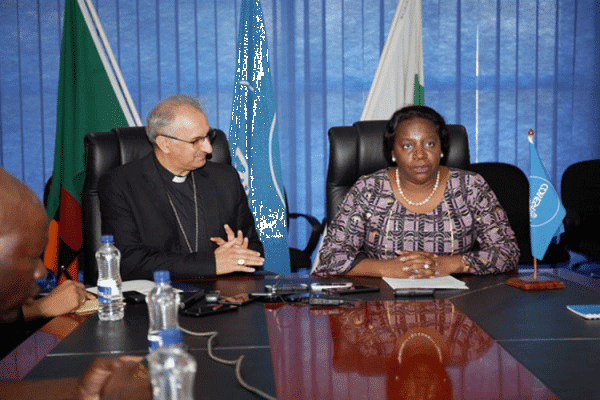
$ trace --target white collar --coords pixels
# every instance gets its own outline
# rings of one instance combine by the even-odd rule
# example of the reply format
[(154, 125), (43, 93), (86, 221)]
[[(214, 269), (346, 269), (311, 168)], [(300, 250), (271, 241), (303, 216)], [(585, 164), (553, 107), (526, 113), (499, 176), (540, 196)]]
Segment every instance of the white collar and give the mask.
[(172, 182), (177, 183), (184, 183), (186, 181), (187, 177), (187, 175), (181, 176), (174, 175), (172, 179)]

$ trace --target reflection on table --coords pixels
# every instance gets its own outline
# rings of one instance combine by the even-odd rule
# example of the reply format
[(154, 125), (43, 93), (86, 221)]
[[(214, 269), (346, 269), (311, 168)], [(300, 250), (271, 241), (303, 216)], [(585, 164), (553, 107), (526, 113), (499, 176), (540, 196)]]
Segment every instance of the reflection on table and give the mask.
[(295, 305), (267, 305), (266, 314), (278, 399), (302, 398), (339, 399), (355, 398), (368, 399), (453, 399), (486, 399), (509, 398), (546, 399), (558, 398), (536, 378), (467, 317), (446, 300), (434, 300), (423, 302), (398, 302), (384, 301), (352, 304), (347, 307), (336, 308)]

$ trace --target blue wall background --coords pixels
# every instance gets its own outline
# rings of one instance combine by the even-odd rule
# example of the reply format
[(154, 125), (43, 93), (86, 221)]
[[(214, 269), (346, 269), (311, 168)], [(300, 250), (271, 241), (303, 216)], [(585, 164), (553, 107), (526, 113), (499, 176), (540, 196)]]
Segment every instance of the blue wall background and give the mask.
[[(600, 137), (598, 133), (599, 47), (599, 3), (593, 0), (562, 1), (552, 0), (524, 1), (422, 0), (426, 103), (440, 111), (450, 123), (462, 123), (468, 128), (472, 161), (501, 161), (515, 164), (528, 173), (527, 131), (534, 128), (541, 157), (557, 187), (565, 167), (579, 160), (600, 158)], [(284, 181), (291, 211), (313, 214), (320, 219), (326, 214), (324, 193), (328, 151), (327, 130), (332, 126), (353, 124), (360, 116), (398, 1), (389, 0), (261, 0), (268, 37), (277, 108)], [(93, 0), (142, 120), (159, 99), (177, 92), (202, 98), (210, 124), (228, 132), (231, 113), (240, 0)], [(42, 195), (44, 183), (52, 174), (56, 116), (56, 101), (64, 0), (1, 0), (0, 13), (0, 164)], [(293, 245), (306, 239), (305, 227), (291, 227), (290, 240)]]

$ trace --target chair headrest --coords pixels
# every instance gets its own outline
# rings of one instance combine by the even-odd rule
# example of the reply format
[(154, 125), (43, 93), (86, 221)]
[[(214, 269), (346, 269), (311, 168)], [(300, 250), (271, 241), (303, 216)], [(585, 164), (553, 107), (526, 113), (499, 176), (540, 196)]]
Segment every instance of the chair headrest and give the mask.
[[(152, 145), (147, 138), (145, 127), (127, 127), (115, 128), (112, 130), (118, 137), (121, 157), (120, 164), (124, 164), (143, 157), (149, 153), (152, 149)], [(208, 157), (210, 161), (218, 163), (223, 163), (231, 165), (231, 155), (226, 135), (222, 130), (215, 129), (215, 137), (212, 143), (213, 153)]]

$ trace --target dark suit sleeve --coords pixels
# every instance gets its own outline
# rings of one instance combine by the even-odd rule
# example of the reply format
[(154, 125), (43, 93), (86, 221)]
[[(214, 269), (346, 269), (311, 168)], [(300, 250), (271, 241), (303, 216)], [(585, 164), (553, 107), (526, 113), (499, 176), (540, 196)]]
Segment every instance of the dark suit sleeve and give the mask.
[(163, 209), (156, 206), (156, 200), (143, 191), (143, 182), (132, 182), (123, 174), (108, 173), (103, 176), (98, 184), (101, 209), (103, 234), (113, 234), (116, 246), (121, 250), (121, 274), (123, 280), (140, 279), (153, 279), (153, 272), (160, 269), (170, 270), (172, 279), (186, 279), (215, 274), (214, 246), (208, 242), (199, 252), (187, 253), (181, 249), (177, 235), (165, 221), (172, 219), (168, 206)]

